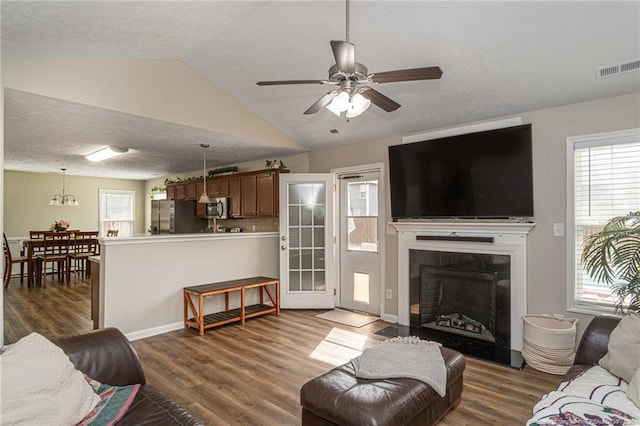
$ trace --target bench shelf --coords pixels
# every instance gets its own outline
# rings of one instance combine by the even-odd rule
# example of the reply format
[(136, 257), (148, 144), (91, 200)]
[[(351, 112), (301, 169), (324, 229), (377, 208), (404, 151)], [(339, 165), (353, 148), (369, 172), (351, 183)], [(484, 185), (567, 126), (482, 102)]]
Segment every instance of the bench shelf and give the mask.
[[(280, 312), (279, 301), (279, 283), (277, 279), (260, 276), (249, 278), (187, 287), (183, 288), (184, 302), (184, 327), (198, 329), (199, 335), (203, 335), (205, 329), (239, 321), (244, 325), (244, 319), (275, 312), (278, 316)], [(204, 298), (223, 293), (225, 297), (225, 311), (208, 314), (204, 314), (203, 304)], [(260, 304), (245, 306), (245, 291), (251, 288), (259, 288)], [(240, 292), (240, 307), (231, 310), (229, 306), (229, 294), (235, 291)], [(272, 305), (265, 304), (265, 293)], [(270, 286), (274, 286), (275, 292), (271, 291)], [(188, 317), (191, 310), (192, 318)], [(193, 299), (198, 301), (196, 306)]]

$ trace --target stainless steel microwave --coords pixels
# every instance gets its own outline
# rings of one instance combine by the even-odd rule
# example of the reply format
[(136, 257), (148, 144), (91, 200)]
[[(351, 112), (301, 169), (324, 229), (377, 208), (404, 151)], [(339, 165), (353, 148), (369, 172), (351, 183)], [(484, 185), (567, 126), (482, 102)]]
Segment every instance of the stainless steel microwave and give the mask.
[(210, 203), (207, 204), (206, 207), (205, 217), (208, 219), (224, 219), (228, 218), (228, 212), (229, 198), (212, 198)]

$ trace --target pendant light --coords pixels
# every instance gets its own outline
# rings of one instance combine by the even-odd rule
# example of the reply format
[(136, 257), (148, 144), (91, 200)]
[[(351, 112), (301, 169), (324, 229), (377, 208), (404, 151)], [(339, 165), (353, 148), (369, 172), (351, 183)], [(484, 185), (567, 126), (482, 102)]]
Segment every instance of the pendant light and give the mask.
[(203, 175), (204, 183), (203, 192), (200, 197), (198, 203), (200, 203), (207, 204), (211, 202), (207, 194), (207, 186), (206, 179), (207, 175), (206, 166), (206, 149), (211, 145), (207, 144), (203, 144), (199, 145), (203, 148)]
[(49, 206), (79, 206), (79, 203), (74, 195), (65, 193), (65, 176), (66, 168), (61, 168), (62, 172), (62, 194), (55, 194), (49, 202)]

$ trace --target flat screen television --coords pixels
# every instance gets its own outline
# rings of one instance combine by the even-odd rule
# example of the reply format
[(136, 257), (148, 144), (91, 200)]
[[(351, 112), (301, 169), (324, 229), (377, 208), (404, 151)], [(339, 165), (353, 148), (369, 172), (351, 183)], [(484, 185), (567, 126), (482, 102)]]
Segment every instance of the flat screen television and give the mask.
[(389, 147), (390, 193), (393, 220), (429, 218), (523, 218), (533, 217), (532, 142), (531, 124), (510, 127), (393, 146)]

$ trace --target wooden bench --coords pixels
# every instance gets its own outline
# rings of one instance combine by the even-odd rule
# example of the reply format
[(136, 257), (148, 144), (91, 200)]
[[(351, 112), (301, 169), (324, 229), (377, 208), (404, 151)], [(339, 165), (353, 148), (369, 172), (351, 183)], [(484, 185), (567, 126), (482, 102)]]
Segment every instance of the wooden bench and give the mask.
[[(256, 277), (192, 286), (183, 288), (184, 302), (184, 325), (186, 330), (190, 327), (198, 329), (199, 335), (203, 335), (206, 329), (237, 321), (245, 324), (245, 319), (274, 312), (279, 316), (280, 310), (280, 292), (278, 279), (261, 276)], [(223, 293), (225, 297), (225, 311), (218, 312), (205, 315), (203, 307), (205, 297)], [(259, 304), (245, 306), (245, 290), (258, 287), (260, 299)], [(240, 308), (230, 309), (229, 302), (229, 294), (236, 291), (240, 292)], [(265, 304), (265, 293), (269, 298), (271, 305)], [(274, 292), (268, 287), (274, 285)], [(189, 319), (189, 309), (193, 317)], [(193, 303), (196, 297), (198, 306)]]

